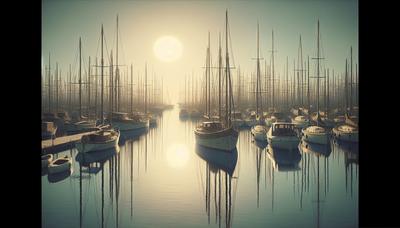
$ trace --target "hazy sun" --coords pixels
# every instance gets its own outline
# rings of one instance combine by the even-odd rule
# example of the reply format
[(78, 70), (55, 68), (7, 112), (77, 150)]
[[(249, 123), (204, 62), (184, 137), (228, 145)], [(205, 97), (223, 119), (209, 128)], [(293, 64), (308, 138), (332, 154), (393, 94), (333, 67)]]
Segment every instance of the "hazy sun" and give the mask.
[(189, 151), (187, 146), (183, 144), (176, 144), (174, 143), (168, 148), (166, 156), (168, 165), (173, 168), (183, 168), (187, 163), (189, 159)]
[(180, 58), (182, 54), (183, 47), (180, 41), (176, 38), (172, 36), (164, 36), (159, 38), (158, 38), (153, 47), (154, 52), (157, 57), (158, 58), (163, 61), (168, 62), (174, 61)]

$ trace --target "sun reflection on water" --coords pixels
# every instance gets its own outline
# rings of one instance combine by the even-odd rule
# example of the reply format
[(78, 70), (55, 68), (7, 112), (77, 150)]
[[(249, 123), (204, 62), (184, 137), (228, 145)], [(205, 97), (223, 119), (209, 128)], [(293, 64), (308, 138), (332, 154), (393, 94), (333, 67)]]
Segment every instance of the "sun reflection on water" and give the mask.
[(186, 166), (188, 162), (190, 154), (189, 155), (189, 150), (187, 146), (188, 145), (182, 144), (172, 143), (174, 144), (171, 144), (167, 151), (166, 155), (167, 157), (168, 166), (172, 167), (170, 168), (175, 168), (180, 169)]

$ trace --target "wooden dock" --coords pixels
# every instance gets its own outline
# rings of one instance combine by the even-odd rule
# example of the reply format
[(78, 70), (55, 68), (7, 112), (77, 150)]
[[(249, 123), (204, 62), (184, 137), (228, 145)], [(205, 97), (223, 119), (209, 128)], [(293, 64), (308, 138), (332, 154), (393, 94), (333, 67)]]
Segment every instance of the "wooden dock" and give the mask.
[(76, 142), (81, 139), (82, 136), (96, 132), (97, 131), (89, 131), (91, 132), (86, 132), (77, 134), (59, 137), (58, 137), (53, 140), (50, 139), (46, 140), (42, 140), (42, 154), (46, 154), (59, 152), (65, 150), (73, 148), (75, 143)]

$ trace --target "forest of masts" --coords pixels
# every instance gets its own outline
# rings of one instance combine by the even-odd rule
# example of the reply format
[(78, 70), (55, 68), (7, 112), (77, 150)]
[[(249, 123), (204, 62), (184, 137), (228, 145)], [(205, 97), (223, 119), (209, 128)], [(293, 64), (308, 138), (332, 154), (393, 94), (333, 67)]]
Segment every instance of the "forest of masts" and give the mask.
[[(124, 112), (128, 113), (137, 112), (146, 112), (156, 107), (161, 108), (169, 101), (163, 96), (169, 92), (164, 92), (163, 78), (158, 75), (153, 71), (148, 69), (147, 63), (143, 66), (123, 65), (118, 62), (118, 47), (118, 17), (117, 19), (117, 40), (115, 49), (108, 50), (105, 42), (99, 42), (96, 55), (90, 56), (82, 54), (84, 49), (80, 37), (77, 43), (77, 49), (74, 62), (66, 69), (62, 69), (57, 61), (52, 60), (50, 52), (48, 55), (48, 62), (44, 63), (42, 75), (42, 113), (56, 113), (61, 112), (76, 113), (96, 119), (100, 116), (102, 104), (104, 113), (117, 112)], [(100, 49), (103, 54), (104, 63), (102, 67), (101, 60)], [(101, 83), (103, 79), (103, 95), (101, 94)], [(104, 34), (102, 26), (102, 40)], [(103, 96), (103, 104), (100, 100)]]
[[(261, 94), (259, 104), (262, 111), (267, 112), (274, 110), (278, 110), (282, 112), (288, 112), (292, 109), (303, 108), (315, 112), (317, 100), (317, 80), (314, 80), (317, 74), (316, 63), (314, 56), (303, 54), (301, 36), (299, 40), (298, 57), (290, 60), (288, 56), (284, 59), (285, 63), (283, 69), (279, 70), (275, 68), (276, 60), (273, 37), (272, 32), (272, 42), (269, 61), (265, 58), (260, 65), (260, 70), (259, 93)], [(323, 61), (320, 60), (320, 89), (319, 94), (320, 110), (322, 113), (336, 111), (341, 112), (345, 112), (346, 98), (350, 112), (358, 106), (358, 69), (357, 64), (353, 59), (352, 46), (350, 48), (348, 59), (343, 60), (343, 67), (339, 70), (326, 67)], [(236, 111), (243, 111), (247, 109), (256, 110), (256, 69), (252, 72), (242, 72), (239, 66), (233, 75), (232, 80), (233, 86), (235, 107)], [(205, 105), (206, 98), (205, 93), (205, 76), (192, 74), (185, 75), (185, 79), (181, 86), (181, 106), (190, 109), (203, 110)], [(223, 67), (216, 59), (211, 65), (211, 105), (213, 114), (218, 114), (218, 66)], [(225, 76), (221, 76), (222, 82), (221, 93), (224, 93), (225, 85)], [(346, 72), (347, 74), (347, 88), (346, 85)], [(224, 70), (221, 74), (225, 74)]]

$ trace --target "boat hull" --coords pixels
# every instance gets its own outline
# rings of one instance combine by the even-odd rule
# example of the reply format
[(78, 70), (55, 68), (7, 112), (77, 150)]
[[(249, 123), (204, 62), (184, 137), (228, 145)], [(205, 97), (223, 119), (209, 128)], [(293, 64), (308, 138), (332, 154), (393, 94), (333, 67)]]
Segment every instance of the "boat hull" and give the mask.
[(358, 130), (357, 132), (345, 132), (341, 131), (336, 128), (333, 128), (332, 131), (334, 137), (338, 140), (348, 142), (358, 142), (359, 138), (358, 134)]
[(212, 133), (206, 134), (202, 134), (195, 131), (195, 134), (196, 142), (198, 145), (210, 148), (227, 151), (231, 151), (236, 148), (237, 143), (238, 139), (238, 132), (231, 128), (226, 130), (226, 132), (218, 132), (214, 134)]
[(323, 133), (317, 132), (310, 132), (306, 129), (303, 129), (302, 132), (302, 140), (306, 141), (305, 142), (317, 144), (322, 144), (324, 145), (329, 143), (329, 133), (327, 132)]
[(145, 120), (147, 121), (132, 122), (134, 121), (120, 122), (118, 121), (112, 122), (112, 126), (115, 128), (117, 128), (121, 131), (137, 130), (140, 129), (149, 128), (150, 124), (149, 120)]
[(271, 136), (270, 133), (267, 137), (268, 144), (270, 144), (272, 148), (274, 148), (290, 150), (294, 149), (298, 147), (300, 141), (298, 137), (294, 136), (284, 136), (286, 137), (278, 136)]
[(104, 143), (95, 143), (87, 142), (83, 143), (81, 140), (76, 143), (76, 149), (81, 153), (87, 153), (96, 151), (100, 151), (109, 149), (115, 147), (117, 147), (119, 142), (120, 134), (118, 134), (118, 136), (111, 140)]
[(57, 159), (56, 158), (48, 167), (48, 172), (49, 174), (53, 174), (65, 172), (71, 169), (72, 164), (72, 160), (70, 159), (68, 159), (68, 162), (63, 163), (59, 165), (55, 165), (54, 163)]
[(267, 133), (266, 129), (264, 127), (263, 130), (259, 130), (254, 127), (251, 130), (251, 134), (252, 134), (255, 140), (260, 141), (267, 141), (266, 133)]

